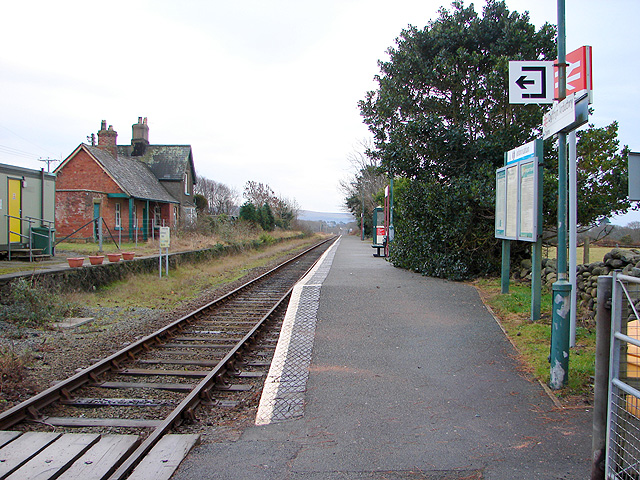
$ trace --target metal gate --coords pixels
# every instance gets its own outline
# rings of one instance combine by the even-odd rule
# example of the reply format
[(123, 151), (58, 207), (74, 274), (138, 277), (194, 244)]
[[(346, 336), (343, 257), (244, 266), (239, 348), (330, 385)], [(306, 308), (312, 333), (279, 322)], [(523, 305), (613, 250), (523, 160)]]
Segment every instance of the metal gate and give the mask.
[(606, 479), (640, 480), (640, 322), (637, 310), (640, 297), (640, 278), (612, 272), (611, 341), (607, 426)]

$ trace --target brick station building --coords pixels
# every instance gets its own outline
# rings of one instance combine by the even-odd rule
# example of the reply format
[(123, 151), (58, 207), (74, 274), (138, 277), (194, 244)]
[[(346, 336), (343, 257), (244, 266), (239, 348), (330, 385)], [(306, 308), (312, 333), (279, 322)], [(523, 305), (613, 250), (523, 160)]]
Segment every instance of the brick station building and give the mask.
[(96, 217), (103, 219), (103, 235), (108, 235), (107, 229), (116, 239), (120, 233), (122, 238), (146, 240), (155, 235), (154, 229), (164, 226), (175, 227), (195, 220), (195, 205), (193, 199), (193, 188), (196, 178), (191, 145), (150, 145), (147, 119), (140, 117), (133, 127), (131, 145), (117, 145), (117, 132), (103, 120), (99, 131), (97, 145), (80, 144), (54, 171), (57, 177), (55, 214), (57, 240), (69, 236), (75, 239), (95, 240), (97, 233)]

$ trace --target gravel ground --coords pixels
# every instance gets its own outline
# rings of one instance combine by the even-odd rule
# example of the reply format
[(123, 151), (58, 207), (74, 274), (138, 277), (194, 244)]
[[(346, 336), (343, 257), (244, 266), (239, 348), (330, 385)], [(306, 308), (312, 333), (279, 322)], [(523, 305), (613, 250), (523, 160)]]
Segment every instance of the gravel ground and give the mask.
[[(0, 322), (0, 348), (5, 352), (14, 352), (13, 356), (3, 356), (18, 359), (15, 365), (1, 365), (3, 371), (10, 371), (14, 374), (4, 374), (0, 380), (0, 409), (4, 411), (29, 397), (72, 375), (102, 358), (116, 352), (128, 344), (155, 331), (168, 323), (221, 296), (263, 273), (290, 255), (284, 253), (280, 258), (263, 267), (253, 269), (241, 279), (204, 292), (198, 299), (185, 303), (170, 312), (162, 309), (109, 307), (84, 308), (79, 316), (93, 318), (93, 321), (77, 327), (63, 330), (19, 328), (11, 324)], [(27, 367), (20, 375), (18, 365), (23, 362)]]

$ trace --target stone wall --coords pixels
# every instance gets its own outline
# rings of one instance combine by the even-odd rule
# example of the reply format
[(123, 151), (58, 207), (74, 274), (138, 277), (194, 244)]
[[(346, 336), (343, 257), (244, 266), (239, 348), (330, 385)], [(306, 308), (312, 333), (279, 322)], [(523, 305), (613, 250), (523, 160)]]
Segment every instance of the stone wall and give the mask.
[[(619, 270), (626, 275), (640, 277), (640, 251), (634, 249), (630, 250), (615, 248), (604, 256), (603, 261), (589, 264), (582, 264), (577, 266), (577, 278), (578, 306), (584, 308), (585, 314), (592, 318), (595, 317), (597, 298), (597, 280), (600, 275), (608, 275), (615, 270)], [(556, 280), (556, 259), (543, 259), (541, 275), (543, 285), (551, 286)], [(521, 261), (520, 267), (512, 275), (513, 280), (531, 280), (531, 259)]]

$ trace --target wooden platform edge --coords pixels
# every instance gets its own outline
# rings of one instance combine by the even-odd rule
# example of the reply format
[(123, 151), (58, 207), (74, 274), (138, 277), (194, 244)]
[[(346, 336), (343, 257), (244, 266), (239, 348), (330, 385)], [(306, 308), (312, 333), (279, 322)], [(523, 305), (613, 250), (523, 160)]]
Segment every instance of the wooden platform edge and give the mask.
[(200, 442), (200, 434), (170, 434), (163, 436), (134, 470), (128, 478), (128, 480), (169, 480), (180, 464), (194, 446)]

